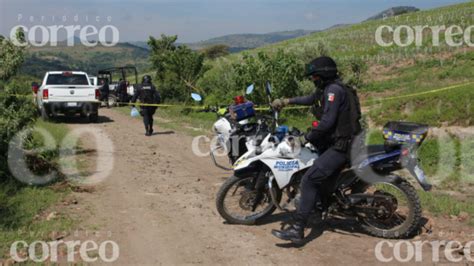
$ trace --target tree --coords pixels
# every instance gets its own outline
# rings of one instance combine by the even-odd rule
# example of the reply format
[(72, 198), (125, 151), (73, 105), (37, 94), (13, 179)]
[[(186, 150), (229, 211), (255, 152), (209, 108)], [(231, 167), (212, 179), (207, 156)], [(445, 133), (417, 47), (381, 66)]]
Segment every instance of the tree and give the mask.
[[(0, 80), (6, 81), (17, 73), (18, 69), (20, 68), (24, 61), (24, 47), (15, 45), (12, 41), (7, 39), (0, 35)], [(23, 29), (19, 28), (16, 33), (16, 39), (21, 43), (25, 43), (25, 35)]]
[(228, 46), (224, 44), (216, 44), (218, 45), (214, 45), (203, 48), (201, 51), (205, 56), (206, 58), (213, 59), (220, 57), (225, 56), (229, 54), (229, 46)]
[(299, 88), (298, 81), (302, 80), (304, 72), (304, 66), (300, 64), (296, 56), (292, 54), (284, 52), (283, 50), (278, 50), (275, 54), (271, 56), (263, 52), (260, 52), (255, 56), (244, 54), (242, 63), (232, 65), (236, 73), (236, 83), (239, 88), (244, 88), (253, 83), (259, 88), (253, 97), (260, 103), (266, 100), (263, 89), (267, 81), (271, 82), (273, 89), (273, 93), (275, 97), (293, 97), (298, 94)]
[(160, 39), (156, 39), (151, 36), (148, 42), (151, 52), (150, 60), (153, 66), (156, 71), (156, 78), (162, 81), (164, 80), (165, 64), (166, 60), (170, 53), (172, 53), (176, 48), (175, 43), (177, 39), (177, 35), (171, 36), (167, 36), (162, 34)]
[(159, 83), (159, 88), (164, 99), (179, 101), (185, 101), (189, 100), (189, 95), (191, 91), (196, 90), (196, 82), (209, 68), (204, 66), (204, 55), (192, 50), (186, 46), (175, 46), (177, 36), (171, 36), (161, 35), (161, 39), (156, 39), (151, 36), (148, 43), (151, 49), (151, 59), (153, 66), (157, 73), (156, 76)]

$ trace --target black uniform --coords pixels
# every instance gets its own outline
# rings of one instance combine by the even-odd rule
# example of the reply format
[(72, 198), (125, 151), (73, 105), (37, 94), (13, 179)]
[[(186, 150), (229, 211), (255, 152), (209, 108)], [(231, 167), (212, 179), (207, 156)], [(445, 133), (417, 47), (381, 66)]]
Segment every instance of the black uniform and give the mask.
[(290, 99), (289, 104), (307, 105), (320, 104), (321, 110), (318, 119), (320, 119), (319, 125), (312, 129), (310, 133), (306, 135), (306, 139), (317, 147), (321, 153), (319, 158), (315, 160), (313, 165), (305, 174), (302, 179), (301, 186), (301, 199), (297, 213), (297, 220), (302, 223), (306, 223), (320, 196), (318, 188), (325, 179), (332, 176), (337, 176), (348, 161), (347, 149), (349, 148), (352, 134), (351, 129), (345, 129), (345, 124), (349, 122), (345, 119), (350, 119), (350, 103), (348, 99), (347, 91), (342, 84), (337, 81), (326, 85), (322, 93), (317, 91), (309, 96), (298, 97)]
[(122, 80), (120, 80), (117, 86), (117, 95), (120, 102), (124, 103), (128, 102), (127, 86), (126, 81)]
[(108, 81), (106, 80), (103, 85), (100, 89), (101, 95), (101, 100), (105, 102), (107, 107), (109, 107), (109, 101), (108, 101), (110, 90)]
[[(154, 104), (159, 103), (159, 94), (153, 84), (149, 83), (143, 83), (141, 87), (137, 89), (132, 99), (132, 103), (136, 103), (137, 99), (142, 103), (147, 104)], [(155, 106), (140, 106), (140, 114), (142, 115), (147, 137), (153, 133), (153, 115), (155, 114), (157, 107)]]

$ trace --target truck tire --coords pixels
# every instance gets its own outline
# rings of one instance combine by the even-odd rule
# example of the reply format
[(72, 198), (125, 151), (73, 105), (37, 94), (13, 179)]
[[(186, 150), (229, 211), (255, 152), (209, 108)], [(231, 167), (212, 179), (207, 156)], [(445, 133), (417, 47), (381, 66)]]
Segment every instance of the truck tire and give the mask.
[(118, 106), (117, 101), (118, 103), (118, 99), (117, 96), (113, 95), (109, 95), (108, 99), (109, 105), (110, 107), (114, 107)]
[(46, 108), (42, 108), (40, 111), (41, 117), (44, 121), (49, 121), (50, 119), (50, 117), (48, 113), (45, 109)]

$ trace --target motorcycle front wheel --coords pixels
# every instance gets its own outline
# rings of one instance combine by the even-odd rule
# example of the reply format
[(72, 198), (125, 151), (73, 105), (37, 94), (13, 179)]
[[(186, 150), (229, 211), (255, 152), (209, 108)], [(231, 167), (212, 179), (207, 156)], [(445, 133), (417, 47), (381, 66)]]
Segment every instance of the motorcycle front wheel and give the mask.
[[(232, 176), (222, 185), (217, 195), (216, 202), (216, 206), (219, 213), (228, 223), (233, 224), (253, 225), (260, 219), (272, 214), (276, 208), (272, 201), (270, 192), (268, 186), (266, 185), (264, 190), (260, 196), (262, 198), (258, 202), (258, 204), (255, 204), (255, 200), (258, 195), (256, 190), (252, 189), (254, 180), (254, 177), (240, 178)], [(279, 189), (276, 193), (278, 202), (281, 198), (281, 192)]]

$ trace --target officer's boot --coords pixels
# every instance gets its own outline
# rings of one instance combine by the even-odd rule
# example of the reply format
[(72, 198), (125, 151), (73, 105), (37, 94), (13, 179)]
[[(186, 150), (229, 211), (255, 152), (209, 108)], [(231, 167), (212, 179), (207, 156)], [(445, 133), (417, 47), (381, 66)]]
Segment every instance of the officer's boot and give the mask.
[(153, 135), (154, 130), (153, 129), (153, 125), (151, 125), (153, 124), (149, 125), (149, 134), (150, 136)]
[(292, 225), (286, 229), (282, 230), (272, 230), (272, 234), (276, 237), (283, 240), (290, 241), (295, 244), (302, 244), (303, 242), (304, 236), (304, 232), (305, 224), (301, 219), (297, 219), (297, 221)]
[(146, 133), (145, 131), (145, 136), (150, 136), (149, 127), (149, 125), (145, 125), (145, 129)]

